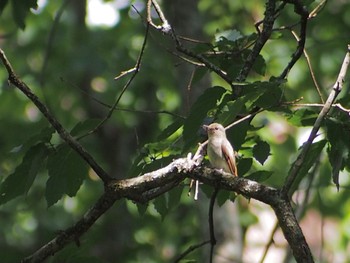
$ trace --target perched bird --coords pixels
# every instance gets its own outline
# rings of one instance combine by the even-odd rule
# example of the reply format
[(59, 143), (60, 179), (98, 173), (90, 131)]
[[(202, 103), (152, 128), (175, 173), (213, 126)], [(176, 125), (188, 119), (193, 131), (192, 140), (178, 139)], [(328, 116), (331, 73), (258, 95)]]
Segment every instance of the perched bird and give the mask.
[(235, 156), (233, 148), (230, 143), (227, 139), (224, 127), (220, 124), (216, 123), (213, 123), (208, 126), (204, 125), (203, 127), (207, 130), (208, 135), (208, 139), (207, 152), (210, 162), (213, 167), (218, 169), (222, 169), (226, 172), (230, 173), (235, 176), (238, 176), (238, 172), (237, 170)]

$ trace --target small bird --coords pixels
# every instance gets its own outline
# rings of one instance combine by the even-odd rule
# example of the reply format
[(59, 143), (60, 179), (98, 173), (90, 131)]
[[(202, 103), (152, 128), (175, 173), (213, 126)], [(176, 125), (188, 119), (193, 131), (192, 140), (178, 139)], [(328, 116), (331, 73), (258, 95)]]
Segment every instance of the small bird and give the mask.
[(216, 123), (213, 123), (208, 126), (206, 125), (202, 126), (207, 130), (208, 135), (208, 139), (207, 152), (210, 162), (213, 167), (218, 169), (222, 169), (226, 172), (230, 173), (235, 176), (238, 176), (238, 172), (237, 170), (235, 156), (233, 148), (230, 143), (227, 139), (224, 127), (220, 124)]

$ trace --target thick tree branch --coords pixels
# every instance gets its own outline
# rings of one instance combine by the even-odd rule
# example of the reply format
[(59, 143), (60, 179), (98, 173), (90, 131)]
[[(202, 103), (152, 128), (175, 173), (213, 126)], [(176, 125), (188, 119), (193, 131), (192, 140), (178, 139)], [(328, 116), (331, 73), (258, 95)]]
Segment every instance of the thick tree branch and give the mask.
[(111, 178), (86, 150), (84, 149), (82, 145), (69, 134), (63, 127), (59, 121), (53, 116), (49, 110), (39, 99), (24, 82), (19, 79), (15, 73), (3, 50), (0, 48), (0, 58), (8, 73), (8, 79), (9, 83), (13, 85), (23, 92), (36, 106), (55, 129), (63, 140), (82, 157), (105, 183), (110, 182)]
[(331, 108), (337, 96), (341, 92), (350, 60), (350, 45), (348, 45), (348, 49), (343, 62), (340, 72), (331, 92), (329, 95), (327, 100), (319, 114), (309, 135), (308, 140), (304, 144), (300, 153), (293, 165), (291, 169), (288, 177), (287, 177), (282, 190), (286, 195), (291, 188), (301, 168), (307, 154), (314, 140), (315, 139), (323, 121), (326, 116)]
[(116, 180), (109, 183), (107, 191), (86, 214), (86, 215), (73, 226), (62, 232), (55, 238), (22, 262), (41, 262), (46, 258), (54, 254), (64, 247), (68, 243), (76, 241), (88, 230), (97, 219), (111, 207), (116, 200), (123, 198), (143, 203), (151, 200), (156, 196), (175, 187), (186, 178), (198, 180), (217, 188), (236, 192), (255, 199), (270, 205), (275, 212), (281, 228), (286, 238), (289, 243), (297, 262), (313, 262), (311, 252), (295, 217), (291, 206), (287, 196), (281, 194), (279, 190), (242, 178), (231, 177), (232, 175), (215, 170), (198, 166), (198, 163), (188, 158), (181, 158), (174, 161), (164, 168), (151, 172), (135, 178), (120, 180)]

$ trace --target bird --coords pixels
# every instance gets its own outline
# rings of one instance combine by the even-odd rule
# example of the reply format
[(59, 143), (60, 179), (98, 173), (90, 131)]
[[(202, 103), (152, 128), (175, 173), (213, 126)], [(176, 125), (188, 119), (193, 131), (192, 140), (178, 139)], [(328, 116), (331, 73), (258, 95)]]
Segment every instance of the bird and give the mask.
[(238, 172), (236, 164), (234, 149), (226, 137), (225, 129), (221, 124), (217, 123), (213, 123), (208, 126), (203, 124), (204, 129), (206, 129), (208, 136), (207, 154), (209, 158), (210, 163), (212, 167), (217, 169), (221, 169), (226, 172), (230, 173), (235, 176), (238, 176)]

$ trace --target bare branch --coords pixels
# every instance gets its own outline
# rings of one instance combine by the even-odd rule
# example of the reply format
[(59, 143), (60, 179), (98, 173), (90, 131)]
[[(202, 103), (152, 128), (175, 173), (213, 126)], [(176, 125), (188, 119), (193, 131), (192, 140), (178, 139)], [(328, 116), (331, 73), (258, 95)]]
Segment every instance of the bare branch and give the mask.
[(205, 241), (199, 244), (191, 246), (185, 251), (174, 260), (174, 263), (178, 263), (179, 262), (183, 259), (189, 254), (195, 250), (205, 245), (210, 243), (210, 240), (206, 240), (208, 241)]

